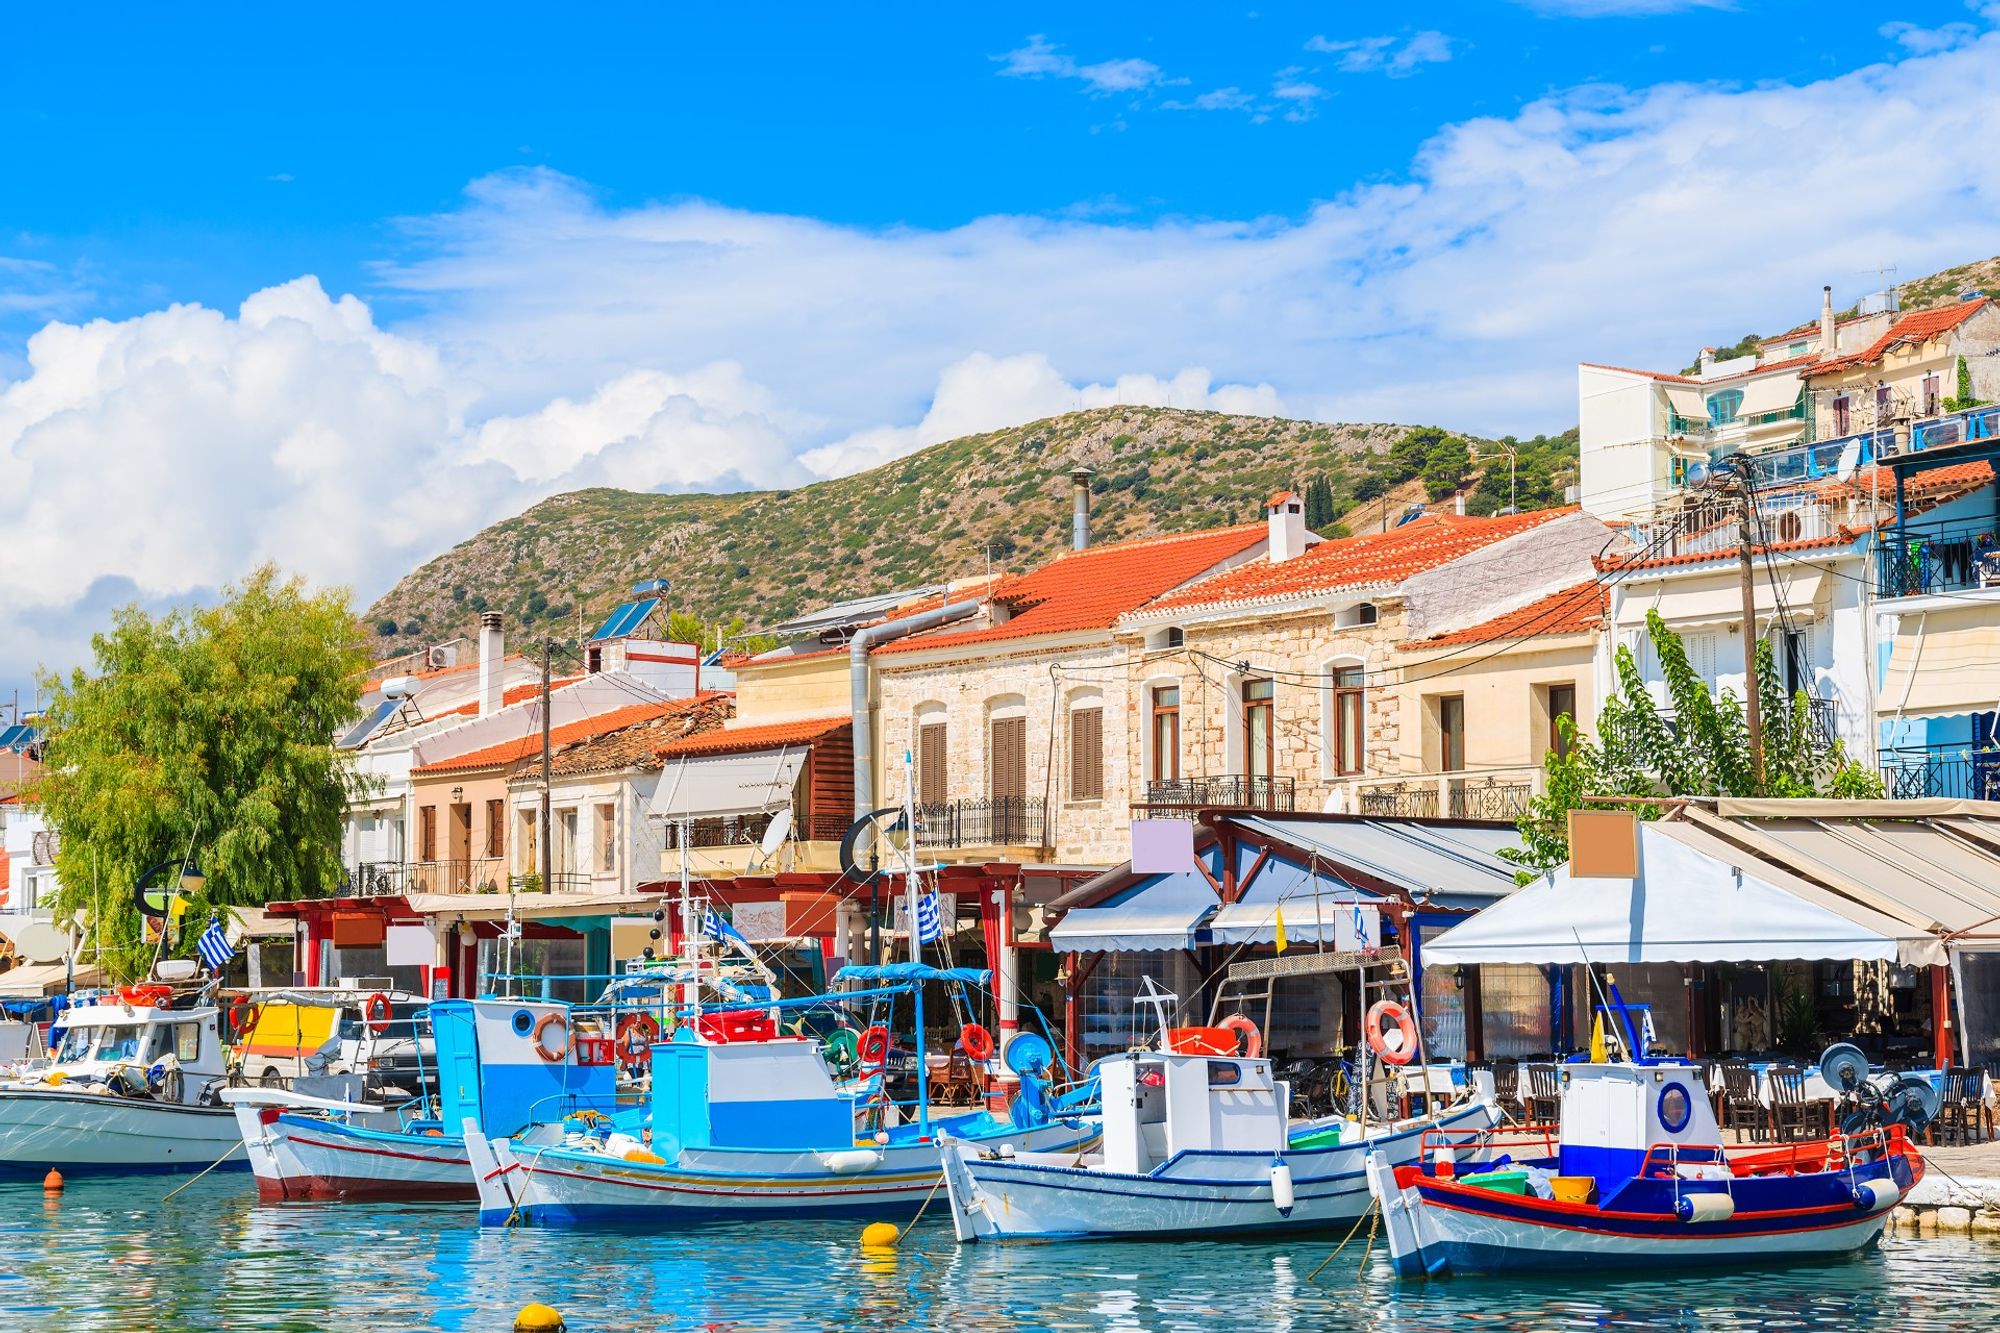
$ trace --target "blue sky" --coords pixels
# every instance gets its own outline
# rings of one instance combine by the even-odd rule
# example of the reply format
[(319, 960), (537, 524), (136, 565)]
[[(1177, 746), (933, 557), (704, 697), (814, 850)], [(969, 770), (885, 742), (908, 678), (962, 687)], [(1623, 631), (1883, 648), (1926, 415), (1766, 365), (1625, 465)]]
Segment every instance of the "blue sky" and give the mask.
[[(109, 604), (199, 599), (262, 559), (375, 596), (415, 563), (548, 494), (593, 483), (662, 490), (796, 484), (857, 469), (940, 439), (1093, 403), (1153, 402), (1340, 420), (1430, 421), (1485, 434), (1561, 429), (1575, 421), (1575, 361), (1681, 365), (1698, 346), (1810, 318), (1823, 281), (1845, 300), (1877, 286), (1878, 264), (1912, 275), (1997, 252), (1995, 177), (1974, 151), (2000, 122), (2000, 6), (1797, 3), (1688, 4), (1683, 0), (1491, 0), (1424, 7), (1111, 5), (1020, 7), (647, 6), (45, 7), (12, 13), (0, 57), (0, 544), (0, 685), (75, 660)], [(105, 521), (149, 510), (178, 515), (174, 524)]]

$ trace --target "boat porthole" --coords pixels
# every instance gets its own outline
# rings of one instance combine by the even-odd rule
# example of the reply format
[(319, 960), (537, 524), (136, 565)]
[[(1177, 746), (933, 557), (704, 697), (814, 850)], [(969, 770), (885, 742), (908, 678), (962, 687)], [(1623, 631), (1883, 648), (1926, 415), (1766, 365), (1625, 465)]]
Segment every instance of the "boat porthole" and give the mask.
[(1657, 1112), (1662, 1128), (1671, 1133), (1678, 1133), (1686, 1128), (1691, 1117), (1692, 1103), (1686, 1088), (1678, 1083), (1670, 1083), (1661, 1090), (1657, 1105)]
[(536, 1020), (533, 1013), (525, 1009), (519, 1009), (512, 1015), (511, 1024), (516, 1035), (525, 1037), (533, 1030)]

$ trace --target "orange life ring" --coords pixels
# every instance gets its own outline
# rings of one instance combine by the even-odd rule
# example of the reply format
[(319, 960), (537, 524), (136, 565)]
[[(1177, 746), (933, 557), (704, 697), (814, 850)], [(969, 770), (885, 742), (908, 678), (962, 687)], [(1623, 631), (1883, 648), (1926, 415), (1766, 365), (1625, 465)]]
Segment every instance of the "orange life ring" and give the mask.
[(1239, 1054), (1244, 1058), (1255, 1059), (1261, 1056), (1263, 1049), (1262, 1037), (1254, 1022), (1244, 1015), (1232, 1014), (1220, 1020), (1217, 1026), (1221, 1029), (1237, 1034)]
[(371, 1032), (377, 1035), (385, 1034), (389, 1028), (393, 1012), (391, 1003), (385, 994), (378, 992), (371, 995), (364, 1004), (364, 1019)]
[(650, 1013), (634, 1012), (620, 1020), (617, 1031), (618, 1062), (629, 1070), (636, 1070), (649, 1066), (652, 1045), (659, 1040), (660, 1024)]
[(171, 1001), (173, 993), (172, 986), (156, 983), (129, 985), (121, 990), (120, 997), (124, 1003), (133, 1007), (162, 1007)]
[(863, 1034), (859, 1046), (860, 1062), (863, 1068), (877, 1068), (884, 1065), (890, 1048), (890, 1036), (886, 1027), (878, 1024), (870, 1026)]
[[(1407, 1065), (1416, 1057), (1418, 1046), (1418, 1031), (1413, 1018), (1405, 1007), (1393, 1001), (1383, 1000), (1374, 1004), (1367, 1012), (1364, 1024), (1364, 1034), (1370, 1048), (1385, 1063), (1398, 1066)], [(1383, 1026), (1385, 1020), (1393, 1023), (1398, 1035), (1397, 1044), (1391, 1047)]]
[[(530, 1034), (531, 1044), (536, 1054), (547, 1063), (560, 1063), (566, 1060), (568, 1053), (568, 1023), (565, 1014), (559, 1010), (553, 1010), (543, 1014), (535, 1024)], [(562, 1045), (552, 1048), (544, 1041), (545, 1033), (553, 1026), (560, 1026), (563, 1034)]]
[(261, 1006), (251, 1002), (248, 996), (238, 996), (233, 1002), (228, 1012), (228, 1023), (231, 1033), (239, 1037), (246, 1035), (261, 1015)]
[(962, 1026), (959, 1036), (959, 1042), (968, 1057), (975, 1062), (984, 1063), (992, 1057), (995, 1046), (994, 1040), (990, 1033), (981, 1025), (975, 1023)]

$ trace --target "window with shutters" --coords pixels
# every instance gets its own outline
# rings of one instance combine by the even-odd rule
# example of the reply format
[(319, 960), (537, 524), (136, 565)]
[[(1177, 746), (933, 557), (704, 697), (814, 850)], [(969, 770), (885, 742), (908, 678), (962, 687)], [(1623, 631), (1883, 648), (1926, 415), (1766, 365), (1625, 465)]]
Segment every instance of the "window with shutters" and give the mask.
[(1438, 751), (1441, 772), (1461, 772), (1465, 767), (1465, 722), (1464, 699), (1462, 695), (1440, 696), (1437, 701)]
[(992, 798), (1018, 800), (1027, 795), (1025, 717), (1006, 717), (991, 719), (989, 733), (989, 794)]
[(1150, 780), (1156, 783), (1177, 781), (1180, 777), (1180, 691), (1178, 686), (1160, 686), (1152, 689), (1150, 700)]
[(1249, 679), (1242, 683), (1242, 695), (1244, 754), (1244, 773), (1251, 777), (1271, 777), (1274, 769), (1274, 682), (1268, 679)]
[(927, 806), (941, 805), (947, 801), (947, 773), (946, 723), (939, 721), (921, 723), (918, 727), (917, 768), (918, 803)]
[(617, 869), (616, 842), (616, 806), (608, 803), (601, 803), (595, 806), (595, 820), (597, 851), (595, 872), (608, 874)]
[(1082, 801), (1102, 799), (1104, 792), (1103, 730), (1103, 711), (1101, 706), (1077, 707), (1070, 712), (1070, 764), (1071, 800)]
[(1574, 724), (1576, 720), (1576, 686), (1572, 683), (1547, 685), (1546, 690), (1546, 711), (1548, 719), (1547, 749), (1557, 754), (1559, 758), (1566, 758), (1569, 752), (1570, 744), (1561, 727), (1562, 719), (1567, 718)]
[(488, 799), (485, 804), (485, 816), (486, 820), (484, 857), (498, 859), (504, 855), (505, 823), (505, 802), (501, 799)]
[(433, 805), (426, 805), (419, 808), (419, 861), (430, 862), (437, 860), (437, 807)]
[(1330, 673), (1331, 681), (1332, 765), (1335, 776), (1350, 776), (1362, 773), (1365, 747), (1364, 672), (1360, 666), (1335, 667)]

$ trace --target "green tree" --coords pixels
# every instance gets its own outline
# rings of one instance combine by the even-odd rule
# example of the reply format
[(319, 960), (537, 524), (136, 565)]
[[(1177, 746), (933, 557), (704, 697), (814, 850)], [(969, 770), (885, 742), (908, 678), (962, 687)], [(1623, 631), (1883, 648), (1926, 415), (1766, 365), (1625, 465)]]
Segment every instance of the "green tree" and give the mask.
[(1413, 428), (1390, 449), (1390, 481), (1398, 482), (1417, 477), (1423, 481), (1427, 497), (1434, 502), (1459, 489), (1470, 475), (1470, 451), (1467, 442), (1435, 426)]
[(1965, 357), (1961, 354), (1956, 360), (1955, 392), (1953, 396), (1947, 398), (1944, 403), (1945, 410), (1949, 412), (1961, 411), (1983, 405), (1974, 395), (1971, 374)]
[(1567, 814), (1593, 795), (1637, 798), (1642, 818), (1654, 818), (1660, 809), (1643, 798), (1683, 796), (1739, 796), (1871, 798), (1884, 794), (1879, 776), (1847, 757), (1841, 743), (1817, 727), (1804, 692), (1786, 699), (1769, 639), (1759, 641), (1754, 667), (1763, 727), (1765, 780), (1758, 792), (1743, 703), (1731, 690), (1713, 694), (1691, 667), (1679, 636), (1654, 612), (1648, 612), (1647, 625), (1668, 697), (1669, 712), (1656, 705), (1627, 646), (1615, 653), (1616, 689), (1600, 706), (1595, 739), (1565, 720), (1559, 724), (1567, 744), (1545, 759), (1546, 785), (1517, 822), (1523, 846), (1503, 853), (1536, 873), (1567, 861)]
[(333, 737), (354, 722), (367, 661), (345, 590), (312, 591), (268, 566), (256, 571), (214, 606), (153, 617), (133, 606), (117, 612), (111, 630), (93, 637), (94, 669), (42, 678), (49, 695), (47, 763), (35, 796), (59, 834), (57, 916), (83, 912), (112, 972), (126, 979), (143, 975), (152, 957), (130, 891), (144, 870), (169, 858), (191, 857), (206, 874), (206, 884), (184, 919), (174, 952), (188, 953), (211, 908), (324, 895), (341, 882), (340, 822), (355, 781), (348, 756), (334, 748)]
[(1304, 493), (1304, 518), (1306, 528), (1316, 532), (1332, 524), (1335, 517), (1335, 504), (1331, 483), (1322, 475), (1308, 483)]

